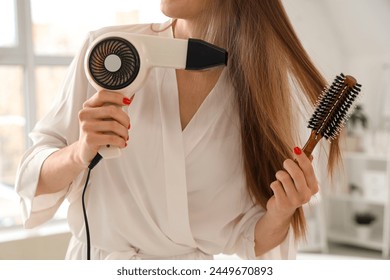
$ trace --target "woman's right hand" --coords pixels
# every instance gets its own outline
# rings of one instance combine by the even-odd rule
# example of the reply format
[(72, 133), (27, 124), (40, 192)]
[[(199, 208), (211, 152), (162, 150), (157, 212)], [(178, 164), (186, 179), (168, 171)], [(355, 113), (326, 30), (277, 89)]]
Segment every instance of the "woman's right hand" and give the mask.
[(111, 145), (123, 148), (127, 146), (127, 142), (129, 138), (130, 120), (129, 116), (122, 109), (123, 106), (129, 106), (134, 96), (129, 99), (120, 93), (102, 90), (96, 93), (83, 104), (83, 108), (79, 113), (80, 136), (77, 146), (77, 151), (80, 162), (86, 167), (98, 152), (101, 146)]

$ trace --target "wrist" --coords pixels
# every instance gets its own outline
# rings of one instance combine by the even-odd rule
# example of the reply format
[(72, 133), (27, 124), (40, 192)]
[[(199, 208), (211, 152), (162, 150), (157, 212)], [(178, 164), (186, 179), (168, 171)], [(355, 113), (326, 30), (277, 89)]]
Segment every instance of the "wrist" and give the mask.
[(266, 212), (263, 217), (271, 221), (277, 226), (282, 226), (280, 227), (287, 226), (291, 223), (294, 212), (285, 212), (281, 213), (281, 212), (270, 211), (266, 211)]
[(255, 228), (255, 252), (256, 256), (262, 255), (278, 245), (285, 239), (288, 234), (290, 228), (290, 224), (292, 219), (292, 215), (282, 215), (271, 211), (267, 211), (257, 222)]
[(69, 146), (69, 147), (71, 151), (71, 155), (70, 157), (72, 161), (73, 164), (77, 167), (81, 169), (83, 169), (87, 168), (89, 164), (93, 157), (93, 155), (90, 160), (82, 151), (82, 149), (80, 146), (80, 142), (78, 141)]

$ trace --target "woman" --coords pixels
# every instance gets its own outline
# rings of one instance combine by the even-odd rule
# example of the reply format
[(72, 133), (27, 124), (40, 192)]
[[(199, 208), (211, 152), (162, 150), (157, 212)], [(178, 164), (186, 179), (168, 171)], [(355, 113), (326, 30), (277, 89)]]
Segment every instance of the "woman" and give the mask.
[[(65, 198), (70, 202), (68, 218), (72, 236), (66, 258), (81, 259), (86, 257), (85, 230), (81, 206), (81, 195), (88, 164), (102, 145), (110, 144), (122, 148), (122, 156), (116, 159), (103, 160), (93, 169), (86, 203), (91, 234), (92, 259), (208, 259), (217, 254), (236, 254), (243, 258), (295, 258), (295, 240), (304, 236), (305, 222), (302, 207), (319, 189), (310, 159), (297, 147), (299, 123), (292, 118), (298, 110), (293, 107), (308, 102), (313, 104), (325, 84), (324, 80), (313, 65), (297, 39), (280, 1), (236, 0), (193, 1), (161, 0), (162, 13), (175, 20), (159, 25), (136, 25), (105, 28), (91, 33), (83, 48), (72, 63), (60, 97), (48, 115), (38, 123), (31, 135), (35, 145), (26, 153), (19, 169), (17, 190), (21, 198), (26, 227), (34, 227), (50, 219)], [(229, 50), (229, 64), (227, 68), (200, 72), (157, 68), (151, 72), (145, 85), (130, 99), (118, 93), (104, 91), (96, 92), (85, 78), (83, 65), (84, 55), (90, 43), (98, 36), (110, 31), (120, 31), (179, 38), (200, 38)], [(301, 90), (293, 94), (290, 81), (295, 82)], [(120, 106), (128, 106), (128, 114), (122, 111)]]

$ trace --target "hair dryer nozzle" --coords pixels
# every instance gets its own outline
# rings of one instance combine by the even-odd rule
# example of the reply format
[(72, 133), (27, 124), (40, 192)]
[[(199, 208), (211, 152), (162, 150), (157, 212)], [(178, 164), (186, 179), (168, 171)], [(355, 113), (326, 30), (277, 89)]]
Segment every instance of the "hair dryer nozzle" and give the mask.
[(219, 66), (223, 66), (227, 65), (228, 56), (227, 51), (223, 49), (202, 40), (194, 39), (190, 38), (188, 41), (188, 47), (186, 65), (186, 70), (200, 70)]

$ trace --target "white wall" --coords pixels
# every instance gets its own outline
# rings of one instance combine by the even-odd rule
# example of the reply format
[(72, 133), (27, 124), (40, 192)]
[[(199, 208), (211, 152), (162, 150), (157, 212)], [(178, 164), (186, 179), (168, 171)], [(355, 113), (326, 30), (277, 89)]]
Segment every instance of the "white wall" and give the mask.
[[(306, 49), (312, 57), (318, 68), (322, 71), (330, 83), (335, 76), (341, 72), (354, 76), (363, 87), (362, 98), (359, 102), (363, 104), (365, 110), (368, 115), (371, 128), (375, 129), (380, 127), (381, 116), (383, 104), (384, 80), (384, 64), (390, 64), (390, 0), (284, 0), (283, 2), (290, 17)], [(390, 91), (385, 94), (390, 95)]]
[[(387, 55), (379, 54), (380, 55), (372, 54), (363, 55), (355, 57), (351, 57), (348, 63), (348, 67), (349, 71), (353, 71), (361, 84), (363, 85), (363, 95), (361, 101), (369, 117), (369, 125), (371, 130), (382, 129), (382, 117), (384, 109), (384, 102), (385, 96), (383, 94), (390, 95), (390, 88), (385, 89), (385, 64), (390, 62), (390, 50)], [(388, 80), (390, 77), (387, 77)]]
[(329, 15), (326, 11), (325, 13), (326, 7), (323, 1), (303, 0), (284, 0), (283, 3), (294, 27), (303, 45), (313, 60), (316, 65), (323, 73), (328, 80), (332, 80), (337, 75), (341, 73), (346, 62), (346, 58), (342, 56), (342, 46), (338, 39), (335, 25), (329, 21)]

